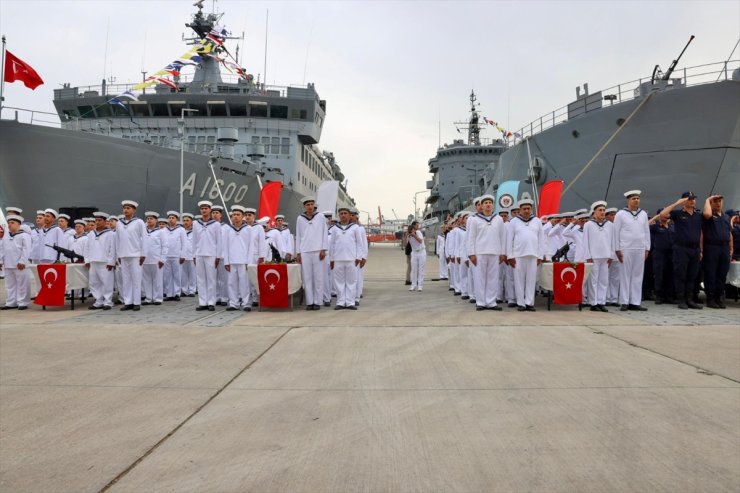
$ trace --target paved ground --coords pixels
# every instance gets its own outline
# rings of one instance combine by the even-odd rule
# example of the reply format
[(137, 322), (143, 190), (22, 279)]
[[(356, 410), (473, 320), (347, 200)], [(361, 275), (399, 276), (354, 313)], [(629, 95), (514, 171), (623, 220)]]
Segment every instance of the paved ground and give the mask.
[[(263, 492), (384, 491), (738, 491), (740, 473), (740, 307), (734, 303), (725, 311), (680, 312), (674, 307), (648, 305), (650, 312), (598, 314), (562, 306), (548, 313), (540, 299), (537, 313), (475, 312), (473, 306), (451, 296), (441, 282), (428, 282), (423, 293), (408, 292), (402, 282), (404, 263), (400, 250), (380, 247), (372, 250), (362, 306), (358, 312), (195, 313), (192, 300), (127, 313), (32, 309), (25, 312), (0, 312), (0, 492), (164, 491)], [(437, 271), (430, 257), (427, 272)]]

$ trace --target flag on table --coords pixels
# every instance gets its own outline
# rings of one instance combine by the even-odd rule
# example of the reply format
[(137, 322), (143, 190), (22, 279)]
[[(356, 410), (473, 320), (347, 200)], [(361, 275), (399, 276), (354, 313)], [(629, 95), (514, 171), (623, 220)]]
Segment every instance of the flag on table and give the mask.
[(584, 274), (585, 268), (583, 263), (573, 264), (566, 262), (553, 263), (553, 287), (554, 303), (564, 305), (572, 305), (581, 303), (582, 301)]
[(544, 183), (540, 191), (538, 214), (540, 218), (545, 215), (549, 215), (558, 213), (562, 190), (564, 182), (561, 180), (554, 180)]
[(277, 308), (289, 308), (288, 275), (287, 264), (259, 264), (257, 269), (258, 279), (259, 301), (260, 307)]
[(497, 199), (495, 205), (495, 214), (498, 214), (501, 209), (508, 209), (515, 205), (518, 201), (519, 181), (506, 181), (500, 184), (496, 192)]
[(40, 284), (40, 290), (35, 299), (33, 304), (45, 306), (64, 306), (65, 302), (66, 282), (66, 264), (47, 264), (37, 266), (38, 276)]
[(260, 193), (260, 199), (258, 213), (258, 218), (262, 218), (266, 216), (270, 218), (270, 223), (271, 227), (274, 227), (275, 216), (278, 211), (282, 186), (282, 182), (274, 181), (275, 182), (270, 182), (263, 187)]
[(17, 81), (23, 82), (25, 86), (33, 90), (44, 82), (35, 70), (29, 65), (15, 56), (10, 52), (6, 50), (5, 54), (6, 54), (4, 70), (4, 81), (10, 83)]

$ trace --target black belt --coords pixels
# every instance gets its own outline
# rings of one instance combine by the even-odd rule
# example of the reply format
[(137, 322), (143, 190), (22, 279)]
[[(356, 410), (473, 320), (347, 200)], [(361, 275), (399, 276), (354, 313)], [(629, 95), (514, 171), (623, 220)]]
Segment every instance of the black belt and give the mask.
[(705, 245), (724, 246), (729, 246), (729, 240), (707, 240), (705, 237), (704, 241)]
[(698, 248), (700, 244), (696, 243), (692, 243), (676, 241), (676, 245), (687, 248)]

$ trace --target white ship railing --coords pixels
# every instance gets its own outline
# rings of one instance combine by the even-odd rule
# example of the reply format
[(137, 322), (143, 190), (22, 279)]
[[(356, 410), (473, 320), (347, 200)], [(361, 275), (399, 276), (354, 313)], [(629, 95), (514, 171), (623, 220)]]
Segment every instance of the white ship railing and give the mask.
[[(8, 114), (12, 115), (12, 119), (22, 123), (26, 123), (53, 127), (60, 128), (61, 124), (57, 113), (48, 112), (8, 106), (2, 106), (2, 116), (8, 118)], [(56, 121), (50, 121), (49, 118), (52, 118)]]
[[(671, 79), (681, 79), (682, 87), (696, 86), (731, 79), (733, 71), (740, 68), (740, 59), (724, 61), (684, 68), (673, 73)], [(527, 137), (533, 136), (557, 125), (568, 121), (568, 104), (554, 110), (530, 122), (515, 132), (520, 136), (509, 139), (509, 145), (513, 146)], [(615, 96), (610, 104), (616, 104), (632, 100), (639, 96), (639, 91), (636, 91), (642, 83), (650, 81), (650, 76), (619, 84), (600, 91), (603, 96)], [(585, 112), (598, 111), (610, 105), (606, 104), (590, 110), (586, 107)]]

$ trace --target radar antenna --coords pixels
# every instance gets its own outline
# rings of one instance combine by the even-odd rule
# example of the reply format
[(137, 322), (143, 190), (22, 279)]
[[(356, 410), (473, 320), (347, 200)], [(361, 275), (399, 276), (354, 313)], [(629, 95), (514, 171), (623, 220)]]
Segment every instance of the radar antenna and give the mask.
[(468, 130), (468, 145), (480, 145), (480, 134), (481, 130), (479, 122), (479, 115), (477, 109), (478, 104), (477, 101), (477, 97), (474, 92), (474, 90), (471, 90), (470, 101), (471, 107), (469, 120), (466, 122), (454, 122), (455, 126), (459, 125)]

